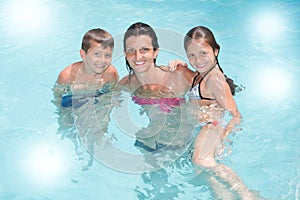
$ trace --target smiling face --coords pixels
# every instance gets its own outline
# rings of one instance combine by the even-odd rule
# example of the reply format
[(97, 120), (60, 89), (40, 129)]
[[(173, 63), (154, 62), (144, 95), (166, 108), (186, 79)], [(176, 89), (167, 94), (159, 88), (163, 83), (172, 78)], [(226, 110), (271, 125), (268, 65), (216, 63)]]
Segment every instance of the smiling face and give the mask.
[(214, 51), (212, 47), (203, 39), (199, 39), (197, 40), (192, 40), (191, 43), (187, 46), (186, 51), (189, 61), (194, 68), (200, 73), (204, 73), (216, 65), (217, 61), (216, 58), (218, 54), (218, 50)]
[(152, 44), (152, 39), (147, 35), (140, 35), (136, 36), (131, 36), (126, 39), (125, 44), (125, 56), (130, 66), (135, 72), (136, 73), (142, 73), (149, 70), (150, 68), (155, 66), (154, 61), (154, 60), (157, 56), (159, 50), (154, 51)]
[(83, 49), (80, 49), (80, 54), (83, 60), (84, 64), (84, 69), (85, 73), (90, 74), (100, 74), (104, 72), (110, 66), (112, 59), (112, 55), (113, 49), (110, 47), (103, 48), (103, 46), (102, 45), (98, 43), (93, 41), (92, 43), (91, 41), (91, 46), (86, 53)]

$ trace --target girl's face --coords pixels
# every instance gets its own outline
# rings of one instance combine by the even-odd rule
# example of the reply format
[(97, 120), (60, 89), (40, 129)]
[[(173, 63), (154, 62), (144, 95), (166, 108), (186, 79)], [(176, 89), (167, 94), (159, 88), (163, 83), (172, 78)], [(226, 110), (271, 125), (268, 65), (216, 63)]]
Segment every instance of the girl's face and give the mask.
[(109, 47), (108, 47), (104, 49), (101, 44), (95, 43), (97, 42), (92, 42), (91, 47), (89, 48), (87, 53), (82, 50), (80, 51), (81, 55), (82, 58), (85, 64), (86, 68), (85, 67), (86, 73), (92, 74), (93, 73), (101, 74), (111, 65), (112, 57), (112, 53), (113, 49)]
[(216, 58), (218, 54), (218, 50), (213, 51), (213, 49), (204, 39), (200, 39), (196, 41), (194, 40), (188, 45), (186, 50), (187, 56), (191, 65), (200, 73), (204, 73), (216, 65)]
[(125, 55), (126, 59), (135, 72), (136, 73), (142, 73), (148, 70), (152, 67), (154, 67), (154, 59), (157, 57), (159, 50), (154, 51), (152, 44), (152, 40), (149, 36), (145, 35), (141, 35), (137, 36), (131, 36), (126, 39), (125, 44), (126, 48), (125, 49)]

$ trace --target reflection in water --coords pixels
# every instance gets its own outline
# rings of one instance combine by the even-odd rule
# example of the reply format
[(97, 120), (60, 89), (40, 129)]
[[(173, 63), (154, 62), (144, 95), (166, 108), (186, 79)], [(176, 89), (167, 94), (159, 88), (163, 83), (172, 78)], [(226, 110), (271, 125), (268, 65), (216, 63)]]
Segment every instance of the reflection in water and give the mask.
[(271, 41), (275, 39), (278, 39), (285, 30), (286, 32), (287, 27), (286, 18), (285, 20), (281, 14), (280, 16), (280, 11), (273, 10), (273, 11), (264, 10), (263, 12), (259, 13), (254, 17), (253, 22), (253, 27), (256, 31), (256, 33), (262, 40), (267, 41)]
[(271, 68), (266, 68), (266, 67), (262, 69), (260, 74), (257, 78), (257, 88), (259, 88), (259, 96), (261, 96), (268, 100), (275, 100), (280, 101), (289, 96), (291, 91), (290, 88), (292, 84), (291, 83), (291, 75), (285, 70), (284, 69), (275, 67)]
[(50, 183), (56, 180), (66, 171), (65, 158), (62, 153), (63, 152), (58, 150), (60, 149), (54, 149), (50, 147), (49, 148), (49, 144), (42, 144), (34, 146), (31, 150), (27, 155), (25, 168), (27, 168), (27, 171), (31, 176), (34, 180), (41, 184)]
[[(82, 169), (87, 170), (93, 163), (94, 143), (102, 140), (103, 135), (107, 132), (107, 128), (109, 120), (109, 114), (111, 99), (111, 93), (109, 93), (110, 89), (114, 85), (106, 84), (101, 88), (93, 91), (89, 90), (85, 91), (73, 90), (67, 85), (60, 85), (56, 84), (53, 89), (54, 95), (53, 103), (57, 106), (57, 110), (59, 127), (57, 132), (61, 137), (63, 139), (67, 138), (71, 140), (75, 147), (75, 150), (80, 160), (85, 159), (81, 156), (85, 156), (87, 151), (89, 155), (88, 163)], [(67, 100), (62, 97), (71, 97)], [(68, 103), (64, 102), (68, 101)]]
[(2, 12), (6, 14), (3, 15), (8, 19), (5, 20), (9, 23), (7, 23), (12, 32), (15, 32), (15, 27), (19, 27), (17, 32), (24, 34), (24, 32), (33, 32), (37, 30), (42, 30), (40, 29), (45, 28), (45, 24), (44, 23), (46, 18), (49, 17), (48, 12), (49, 12), (49, 8), (42, 3), (41, 1), (35, 0), (29, 0), (25, 2), (15, 0), (11, 1), (7, 1), (4, 3)]

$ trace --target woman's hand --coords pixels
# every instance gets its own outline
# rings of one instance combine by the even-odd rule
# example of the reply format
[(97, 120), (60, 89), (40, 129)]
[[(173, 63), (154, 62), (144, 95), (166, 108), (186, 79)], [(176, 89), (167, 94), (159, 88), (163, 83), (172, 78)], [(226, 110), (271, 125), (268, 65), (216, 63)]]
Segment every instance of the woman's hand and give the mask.
[(184, 67), (182, 66), (187, 67), (188, 67), (188, 64), (180, 60), (171, 60), (170, 62), (169, 60), (168, 68), (169, 66), (169, 71), (173, 72), (174, 71), (179, 67)]

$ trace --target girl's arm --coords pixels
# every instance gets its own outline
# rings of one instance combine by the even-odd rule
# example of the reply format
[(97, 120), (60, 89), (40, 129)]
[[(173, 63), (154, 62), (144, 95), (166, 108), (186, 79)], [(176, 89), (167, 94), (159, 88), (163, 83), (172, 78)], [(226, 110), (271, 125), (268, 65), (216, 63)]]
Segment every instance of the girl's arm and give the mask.
[(225, 138), (233, 129), (235, 127), (240, 124), (241, 119), (241, 115), (237, 108), (236, 103), (231, 93), (229, 85), (227, 83), (225, 78), (223, 74), (219, 73), (215, 74), (213, 74), (208, 78), (206, 82), (207, 86), (208, 87), (211, 94), (215, 97), (217, 101), (223, 109), (229, 111), (232, 116), (231, 120), (228, 123), (225, 128), (224, 135), (223, 133), (223, 138)]

